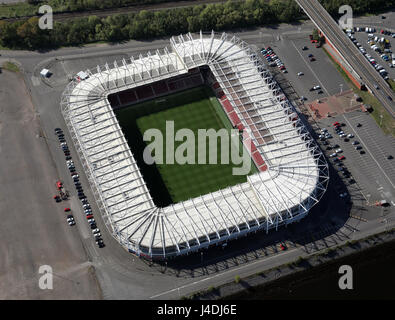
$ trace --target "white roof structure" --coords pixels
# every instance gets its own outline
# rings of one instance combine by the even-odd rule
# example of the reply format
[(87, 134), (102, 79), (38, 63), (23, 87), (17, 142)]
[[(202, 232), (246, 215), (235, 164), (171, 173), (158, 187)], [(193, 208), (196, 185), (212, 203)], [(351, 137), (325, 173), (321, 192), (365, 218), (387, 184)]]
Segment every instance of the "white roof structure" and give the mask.
[(89, 77), (88, 74), (83, 71), (81, 71), (77, 73), (77, 77), (81, 78), (80, 79), (80, 80), (84, 80), (88, 78)]
[[(85, 71), (90, 77), (83, 81), (72, 81), (62, 95), (61, 109), (84, 167), (103, 217), (112, 235), (128, 250), (140, 256), (155, 259), (161, 259), (184, 254), (261, 229), (267, 230), (299, 220), (318, 202), (325, 191), (328, 180), (328, 166), (319, 149), (297, 116), (294, 107), (289, 103), (260, 60), (259, 56), (244, 42), (234, 36), (213, 33), (207, 34), (189, 34), (171, 38), (169, 47), (162, 50), (99, 67), (94, 71)], [(156, 207), (109, 102), (107, 95), (185, 74), (190, 70), (202, 66), (208, 66), (225, 96), (221, 102), (234, 122), (249, 130), (244, 139), (251, 139), (253, 146), (251, 153), (261, 172), (247, 177), (247, 182), (162, 208)]]
[(48, 77), (48, 76), (50, 72), (49, 70), (44, 68), (44, 69), (41, 70), (40, 75), (44, 77)]

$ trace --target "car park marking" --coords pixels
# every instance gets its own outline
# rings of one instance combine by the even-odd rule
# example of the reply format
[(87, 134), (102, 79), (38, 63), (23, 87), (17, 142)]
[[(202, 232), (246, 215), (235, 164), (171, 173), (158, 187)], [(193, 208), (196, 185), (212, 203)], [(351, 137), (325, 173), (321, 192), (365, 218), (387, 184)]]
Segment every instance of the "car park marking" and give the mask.
[(394, 189), (395, 189), (395, 186), (391, 180), (387, 175), (383, 169), (370, 151), (367, 147), (366, 145), (353, 127), (352, 125), (344, 115), (343, 116), (343, 117), (353, 131), (354, 131), (355, 135), (356, 136), (357, 136), (360, 142), (361, 143), (365, 146), (364, 147), (366, 150), (370, 155), (373, 159), (377, 165), (389, 182)]
[(326, 90), (324, 91), (326, 91), (328, 95), (329, 93), (329, 91), (327, 89), (322, 83), (319, 78), (308, 63), (305, 60), (302, 54), (301, 54), (296, 46), (292, 40), (291, 41), (292, 45), (294, 46), (297, 52), (301, 57), (302, 59), (313, 74), (319, 83), (321, 87), (322, 88)]

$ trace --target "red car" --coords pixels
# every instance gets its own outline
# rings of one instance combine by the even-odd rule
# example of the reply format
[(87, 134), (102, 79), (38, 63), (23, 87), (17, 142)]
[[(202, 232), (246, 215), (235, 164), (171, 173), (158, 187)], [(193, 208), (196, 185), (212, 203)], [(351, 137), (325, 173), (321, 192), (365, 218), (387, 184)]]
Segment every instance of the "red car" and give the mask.
[(333, 126), (337, 127), (340, 126), (340, 123), (336, 122), (332, 124), (334, 125)]
[(343, 156), (338, 157), (339, 160), (344, 160), (345, 158), (345, 156), (341, 155)]
[(91, 213), (90, 215), (87, 215), (86, 218), (89, 219), (93, 218), (94, 217)]
[(68, 212), (72, 210), (69, 208), (64, 208), (64, 212)]
[(285, 251), (286, 249), (286, 247), (282, 244), (280, 244), (280, 249), (281, 251)]

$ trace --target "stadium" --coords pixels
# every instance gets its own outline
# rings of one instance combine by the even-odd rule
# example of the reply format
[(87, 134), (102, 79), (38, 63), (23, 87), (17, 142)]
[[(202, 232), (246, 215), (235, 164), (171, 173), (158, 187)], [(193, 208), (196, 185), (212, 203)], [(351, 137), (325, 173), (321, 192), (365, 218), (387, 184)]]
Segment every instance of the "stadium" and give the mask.
[[(324, 194), (328, 181), (328, 166), (320, 150), (300, 120), (295, 110), (265, 67), (258, 54), (248, 44), (231, 34), (201, 33), (171, 37), (169, 46), (164, 49), (115, 62), (111, 65), (98, 66), (96, 70), (87, 70), (85, 80), (77, 77), (67, 86), (61, 97), (61, 109), (105, 224), (112, 235), (126, 250), (141, 257), (156, 260), (161, 260), (186, 254), (262, 230), (267, 231), (301, 220)], [(197, 189), (194, 196), (188, 193), (159, 204), (153, 196), (152, 186), (142, 171), (140, 162), (136, 160), (140, 155), (133, 151), (135, 140), (125, 136), (125, 127), (120, 125), (119, 113), (131, 107), (141, 116), (148, 116), (152, 113), (171, 111), (171, 101), (182, 101), (198, 90), (203, 90), (212, 104), (206, 108), (223, 119), (219, 126), (231, 127), (239, 129), (241, 142), (253, 161), (255, 170), (239, 181), (233, 180), (223, 184), (221, 189), (207, 187)], [(211, 113), (195, 108), (191, 99), (190, 114), (196, 119), (211, 120), (200, 115)]]

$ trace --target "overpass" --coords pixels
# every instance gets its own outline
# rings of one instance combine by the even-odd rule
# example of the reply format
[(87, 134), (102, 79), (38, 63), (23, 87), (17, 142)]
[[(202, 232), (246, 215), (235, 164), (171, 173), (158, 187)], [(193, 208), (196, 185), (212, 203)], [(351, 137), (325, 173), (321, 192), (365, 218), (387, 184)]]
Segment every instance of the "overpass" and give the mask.
[[(356, 79), (360, 84), (364, 84), (376, 97), (390, 114), (395, 119), (395, 95), (389, 84), (385, 81), (346, 35), (336, 22), (322, 6), (317, 0), (296, 0), (299, 6), (304, 10), (307, 15), (325, 37), (327, 43), (336, 50), (343, 59), (350, 67), (352, 71), (356, 74)], [(374, 88), (376, 83), (380, 89)], [(388, 97), (391, 97), (391, 101)]]

